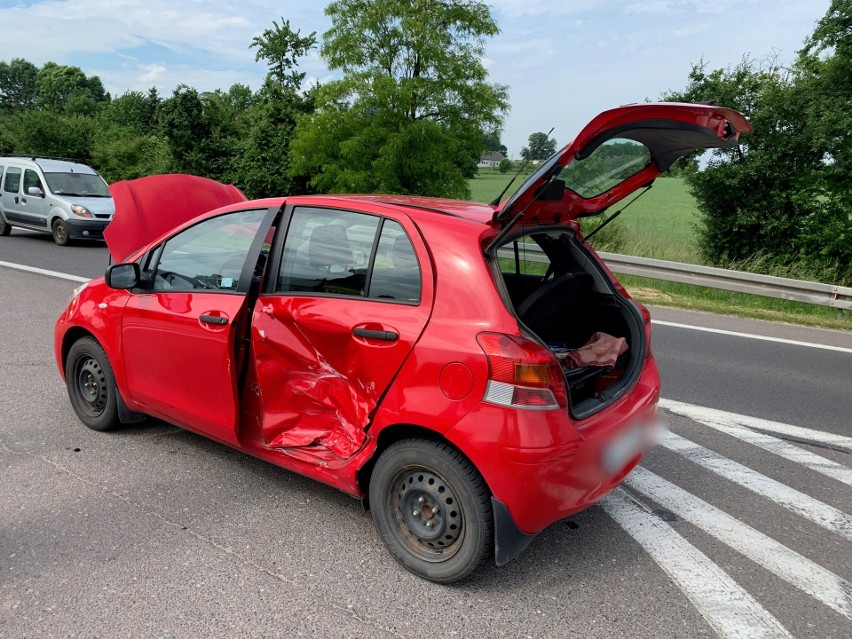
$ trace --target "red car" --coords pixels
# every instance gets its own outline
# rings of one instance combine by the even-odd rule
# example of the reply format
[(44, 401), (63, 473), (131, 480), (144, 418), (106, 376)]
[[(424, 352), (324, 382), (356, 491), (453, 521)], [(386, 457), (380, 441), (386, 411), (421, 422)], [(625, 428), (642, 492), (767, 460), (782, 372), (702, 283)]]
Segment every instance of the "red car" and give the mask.
[(55, 328), (55, 355), (76, 414), (88, 427), (101, 431), (151, 415), (331, 485), (365, 502), (389, 551), (406, 569), (435, 582), (453, 582), (468, 575), (493, 553), (499, 566), (518, 555), (542, 529), (595, 503), (615, 487), (640, 460), (649, 445), (660, 385), (651, 345), (648, 310), (633, 301), (581, 235), (577, 218), (597, 213), (652, 181), (678, 158), (698, 148), (732, 148), (750, 126), (740, 113), (716, 106), (642, 103), (599, 114), (571, 143), (543, 164), (508, 200), (496, 205), (408, 196), (304, 196), (247, 201), (237, 189), (192, 176), (157, 176), (113, 185), (118, 214), (105, 235), (116, 265), (77, 291)]

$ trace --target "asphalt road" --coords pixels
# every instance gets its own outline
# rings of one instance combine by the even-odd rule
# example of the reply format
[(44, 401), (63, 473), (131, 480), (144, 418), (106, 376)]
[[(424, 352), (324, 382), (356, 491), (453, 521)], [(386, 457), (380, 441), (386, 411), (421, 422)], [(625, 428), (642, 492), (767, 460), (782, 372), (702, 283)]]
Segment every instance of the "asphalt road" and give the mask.
[[(102, 435), (82, 427), (72, 412), (52, 358), (52, 326), (74, 283), (0, 267), (0, 486), (0, 637), (247, 637), (298, 636), (349, 637), (675, 637), (751, 636), (852, 637), (852, 494), (848, 484), (852, 439), (831, 439), (825, 433), (851, 437), (852, 353), (655, 325), (654, 349), (664, 378), (664, 397), (687, 404), (671, 404), (668, 417), (673, 434), (647, 456), (642, 472), (610, 500), (546, 530), (521, 557), (501, 569), (491, 566), (464, 584), (446, 588), (425, 582), (399, 568), (385, 551), (361, 505), (338, 492), (158, 421)], [(54, 247), (49, 238), (0, 237), (0, 259), (90, 277), (102, 273), (107, 257), (103, 247)], [(655, 320), (852, 348), (852, 335), (654, 308)], [(800, 451), (787, 458), (733, 436), (742, 414), (809, 430), (769, 433)], [(706, 417), (690, 405), (728, 411)]]

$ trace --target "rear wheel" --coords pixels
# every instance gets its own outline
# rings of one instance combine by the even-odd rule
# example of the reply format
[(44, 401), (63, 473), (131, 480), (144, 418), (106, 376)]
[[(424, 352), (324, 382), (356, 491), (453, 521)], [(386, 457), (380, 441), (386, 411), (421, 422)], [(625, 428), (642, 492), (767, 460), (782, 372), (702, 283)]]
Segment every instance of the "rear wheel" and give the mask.
[(380, 536), (395, 559), (411, 572), (434, 582), (449, 583), (461, 580), (475, 571), (491, 553), (493, 548), (493, 518), (488, 487), (473, 465), (456, 450), (447, 444), (428, 440), (412, 439), (394, 443), (378, 459), (371, 478), (369, 493), (371, 511)]
[(7, 222), (0, 212), (0, 236), (9, 236), (11, 231), (12, 226)]
[(66, 359), (66, 384), (71, 404), (80, 420), (91, 429), (99, 431), (111, 430), (119, 424), (117, 391), (112, 368), (101, 346), (92, 337), (83, 337), (73, 344)]
[(55, 243), (60, 246), (67, 246), (69, 242), (69, 237), (67, 227), (64, 221), (60, 219), (56, 219), (52, 225), (52, 233)]

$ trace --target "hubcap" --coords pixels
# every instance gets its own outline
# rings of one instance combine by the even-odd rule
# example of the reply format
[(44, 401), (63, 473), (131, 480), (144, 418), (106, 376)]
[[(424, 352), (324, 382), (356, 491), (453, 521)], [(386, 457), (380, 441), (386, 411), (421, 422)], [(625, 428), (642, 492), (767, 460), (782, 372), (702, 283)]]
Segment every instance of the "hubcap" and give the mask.
[(65, 241), (66, 231), (64, 225), (60, 223), (56, 225), (55, 230), (56, 237), (61, 241)]
[(100, 365), (92, 357), (86, 357), (77, 365), (76, 386), (79, 398), (83, 401), (85, 411), (94, 416), (100, 414), (106, 406), (108, 393), (106, 378)]
[(425, 470), (414, 470), (408, 469), (398, 474), (392, 489), (393, 508), (401, 531), (407, 544), (418, 556), (429, 561), (445, 560), (459, 549), (457, 543), (463, 533), (463, 521), (458, 500), (448, 484), (438, 474)]

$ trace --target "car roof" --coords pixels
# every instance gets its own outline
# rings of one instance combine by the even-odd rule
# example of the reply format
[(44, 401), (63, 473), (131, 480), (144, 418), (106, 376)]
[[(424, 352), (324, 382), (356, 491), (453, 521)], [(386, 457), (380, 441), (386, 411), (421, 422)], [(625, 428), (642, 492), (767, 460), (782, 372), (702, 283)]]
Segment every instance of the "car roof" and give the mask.
[(34, 163), (41, 167), (44, 172), (53, 173), (53, 172), (62, 173), (73, 173), (90, 174), (95, 175), (96, 171), (87, 165), (71, 161), (45, 158), (31, 157), (6, 157), (0, 161), (13, 161), (27, 163)]
[(290, 204), (297, 204), (301, 202), (314, 204), (325, 201), (331, 204), (339, 205), (348, 201), (355, 202), (366, 202), (406, 207), (410, 215), (417, 218), (418, 210), (424, 213), (438, 213), (484, 223), (490, 222), (494, 214), (494, 208), (484, 203), (453, 199), (403, 195), (382, 195), (347, 194), (343, 195), (328, 195), (296, 196), (279, 199)]

